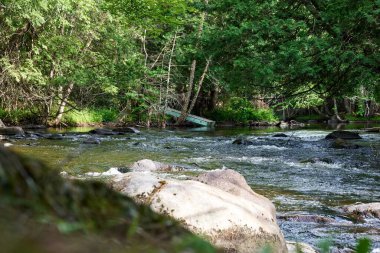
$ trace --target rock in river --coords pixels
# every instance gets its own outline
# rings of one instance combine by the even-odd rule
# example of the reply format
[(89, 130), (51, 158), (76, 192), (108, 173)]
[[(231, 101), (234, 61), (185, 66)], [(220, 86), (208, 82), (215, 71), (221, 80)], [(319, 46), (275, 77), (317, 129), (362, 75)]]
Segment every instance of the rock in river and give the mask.
[[(208, 240), (216, 246), (223, 248), (228, 251), (245, 253), (258, 251), (267, 245), (271, 245), (273, 252), (287, 252), (286, 243), (279, 227), (276, 222), (273, 206), (268, 199), (253, 192), (247, 185), (243, 177), (237, 175), (230, 171), (224, 171), (227, 175), (223, 177), (223, 170), (210, 175), (205, 175), (198, 178), (208, 182), (208, 184), (193, 180), (181, 180), (168, 178), (155, 173), (131, 172), (114, 178), (111, 184), (114, 189), (134, 198), (139, 201), (149, 205), (154, 211), (169, 215), (182, 222), (185, 227)], [(228, 175), (233, 175), (233, 180), (229, 179)], [(237, 185), (233, 186), (234, 181)]]
[(25, 135), (25, 134), (22, 128), (20, 127), (0, 127), (0, 135), (17, 135), (21, 136)]
[(106, 129), (101, 128), (97, 129), (94, 129), (88, 132), (92, 134), (103, 135), (116, 135), (120, 134), (120, 132), (116, 132), (110, 129)]
[(358, 133), (349, 131), (334, 131), (326, 136), (325, 139), (348, 139), (362, 139)]
[(237, 138), (239, 139), (234, 140), (232, 144), (241, 145), (253, 145), (253, 142), (242, 138)]
[(380, 202), (375, 202), (373, 203), (359, 204), (343, 206), (342, 209), (345, 214), (349, 216), (352, 216), (356, 218), (362, 219), (367, 217), (372, 218), (380, 218)]
[(331, 142), (331, 147), (337, 149), (358, 149), (360, 146), (356, 144), (350, 143), (349, 141), (338, 138), (338, 139), (333, 140), (332, 144)]

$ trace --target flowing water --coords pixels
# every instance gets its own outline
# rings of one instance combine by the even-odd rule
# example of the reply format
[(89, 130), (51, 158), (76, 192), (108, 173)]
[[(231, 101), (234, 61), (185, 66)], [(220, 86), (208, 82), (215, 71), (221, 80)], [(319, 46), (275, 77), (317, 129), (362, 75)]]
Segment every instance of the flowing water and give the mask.
[[(254, 129), (219, 129), (208, 131), (201, 129), (175, 130), (145, 130), (140, 135), (132, 134), (108, 137), (100, 137), (101, 145), (89, 145), (80, 143), (90, 135), (83, 133), (90, 129), (77, 129), (65, 130), (64, 140), (51, 140), (39, 138), (16, 140), (13, 148), (23, 153), (42, 159), (51, 165), (72, 174), (76, 175), (91, 171), (103, 172), (111, 167), (126, 168), (134, 162), (145, 158), (167, 163), (184, 165), (192, 174), (224, 167), (233, 169), (243, 174), (253, 190), (271, 199), (276, 206), (279, 218), (278, 222), (287, 240), (292, 240), (309, 243), (315, 246), (322, 240), (330, 239), (336, 247), (346, 247), (353, 248), (358, 238), (369, 237), (376, 248), (380, 248), (380, 220), (368, 219), (363, 222), (355, 222), (342, 215), (339, 210), (341, 206), (358, 202), (380, 202), (380, 134), (370, 134), (359, 129), (363, 126), (350, 126), (359, 131), (363, 139), (352, 142), (362, 146), (358, 149), (330, 149), (330, 142), (323, 139), (332, 129), (326, 126), (310, 126), (301, 129), (283, 130), (276, 128)], [(280, 217), (311, 215), (317, 217), (329, 217), (328, 222), (319, 222), (282, 218)], [(231, 143), (238, 137), (242, 137), (253, 142), (253, 146), (237, 145)], [(284, 132), (288, 137), (278, 138), (272, 137), (273, 133)]]

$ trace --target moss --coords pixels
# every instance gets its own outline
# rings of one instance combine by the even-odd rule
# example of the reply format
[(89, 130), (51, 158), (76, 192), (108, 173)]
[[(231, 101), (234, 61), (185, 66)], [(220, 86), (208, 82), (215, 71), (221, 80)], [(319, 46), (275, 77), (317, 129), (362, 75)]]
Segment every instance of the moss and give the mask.
[[(132, 252), (182, 252), (181, 244), (191, 248), (186, 242), (191, 238), (202, 243), (207, 246), (204, 251), (198, 249), (194, 252), (216, 252), (211, 246), (179, 225), (177, 221), (154, 212), (147, 206), (138, 204), (131, 199), (110, 189), (101, 182), (91, 181), (74, 181), (61, 178), (57, 172), (34, 160), (19, 156), (11, 151), (0, 150), (0, 211), (2, 215), (0, 222), (0, 238), (11, 238), (6, 242), (10, 252), (34, 252), (21, 250), (16, 247), (22, 242), (27, 244), (24, 249), (28, 249), (29, 242), (23, 242), (27, 235), (33, 235), (30, 241), (30, 246), (36, 248), (35, 252), (50, 252), (45, 244), (52, 244), (63, 245), (62, 250), (58, 249), (53, 252), (74, 252), (69, 250), (66, 242), (74, 241), (75, 252), (118, 252), (122, 249)], [(100, 245), (98, 250), (91, 251), (92, 247), (90, 241)], [(104, 247), (105, 251), (99, 251), (108, 241), (112, 242), (110, 248)], [(38, 227), (39, 231), (35, 234), (34, 227)], [(23, 229), (8, 230), (7, 227)], [(209, 251), (210, 247), (214, 251)]]

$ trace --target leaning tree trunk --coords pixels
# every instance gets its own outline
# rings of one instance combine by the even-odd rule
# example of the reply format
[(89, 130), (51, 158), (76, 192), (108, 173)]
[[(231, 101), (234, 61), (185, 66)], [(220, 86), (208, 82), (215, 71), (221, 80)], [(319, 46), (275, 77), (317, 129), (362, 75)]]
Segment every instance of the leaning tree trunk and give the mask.
[(72, 83), (70, 83), (66, 90), (66, 92), (62, 92), (61, 100), (58, 111), (56, 117), (54, 121), (54, 125), (57, 126), (59, 126), (61, 123), (62, 118), (64, 114), (65, 108), (68, 101), (68, 99), (71, 93), (74, 86), (74, 84)]

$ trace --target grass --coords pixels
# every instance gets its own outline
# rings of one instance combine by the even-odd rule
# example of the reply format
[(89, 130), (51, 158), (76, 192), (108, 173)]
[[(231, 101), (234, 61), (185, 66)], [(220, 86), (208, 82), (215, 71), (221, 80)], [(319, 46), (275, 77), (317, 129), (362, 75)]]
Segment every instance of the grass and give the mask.
[(65, 113), (63, 119), (63, 123), (64, 123), (71, 126), (75, 126), (83, 124), (98, 123), (108, 122), (112, 122), (116, 120), (118, 115), (118, 111), (111, 109), (100, 109), (96, 108), (98, 109), (84, 109), (80, 111), (75, 110)]

